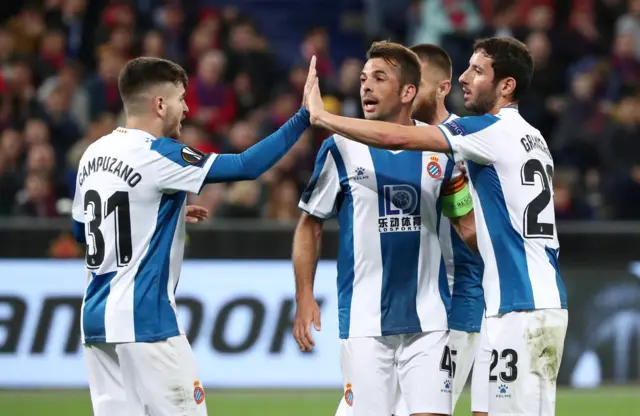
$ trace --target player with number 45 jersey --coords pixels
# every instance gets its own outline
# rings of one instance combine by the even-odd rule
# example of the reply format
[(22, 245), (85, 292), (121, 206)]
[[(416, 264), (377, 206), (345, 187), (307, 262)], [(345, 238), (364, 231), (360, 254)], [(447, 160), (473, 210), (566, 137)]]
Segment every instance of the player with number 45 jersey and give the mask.
[(452, 120), (438, 126), (404, 126), (376, 121), (351, 119), (330, 114), (324, 110), (316, 81), (309, 100), (312, 124), (328, 129), (350, 139), (375, 147), (395, 149), (448, 152), (458, 161), (464, 160), (468, 170), (475, 214), (478, 247), (484, 263), (483, 284), (486, 307), (488, 341), (491, 346), (489, 414), (493, 416), (510, 415), (555, 415), (556, 380), (562, 356), (568, 321), (566, 294), (558, 266), (559, 247), (553, 202), (553, 160), (543, 136), (521, 116), (516, 105), (528, 88), (533, 72), (533, 60), (525, 45), (513, 38), (489, 38), (477, 41), (468, 67), (460, 78), (467, 110), (479, 115)]

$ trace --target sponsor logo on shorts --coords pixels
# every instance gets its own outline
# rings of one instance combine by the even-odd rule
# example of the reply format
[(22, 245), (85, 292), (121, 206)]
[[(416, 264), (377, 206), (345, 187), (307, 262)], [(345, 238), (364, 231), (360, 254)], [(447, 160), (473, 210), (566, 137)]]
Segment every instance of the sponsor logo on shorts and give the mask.
[(508, 389), (509, 389), (508, 385), (504, 384), (500, 384), (497, 388), (498, 388), (498, 393), (496, 394), (496, 398), (511, 398), (511, 394), (508, 393)]
[(444, 381), (444, 386), (441, 390), (441, 392), (446, 393), (451, 393), (451, 380), (452, 379), (448, 378)]
[(352, 389), (352, 384), (348, 383), (347, 382), (344, 395), (345, 401), (346, 402), (348, 406), (352, 407), (353, 405), (353, 401), (354, 397)]
[(195, 383), (194, 381), (194, 399), (196, 403), (198, 405), (204, 402), (205, 398), (205, 393), (203, 389), (200, 385), (200, 381), (196, 381)]

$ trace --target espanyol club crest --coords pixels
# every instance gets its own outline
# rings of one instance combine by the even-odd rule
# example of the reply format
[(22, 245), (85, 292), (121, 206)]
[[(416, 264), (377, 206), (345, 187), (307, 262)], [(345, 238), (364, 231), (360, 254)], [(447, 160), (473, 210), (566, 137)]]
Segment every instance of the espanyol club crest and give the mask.
[(435, 161), (432, 160), (432, 161), (428, 163), (427, 167), (427, 171), (429, 175), (433, 178), (437, 179), (441, 177), (442, 173), (442, 169), (439, 164)]
[(345, 401), (348, 406), (352, 407), (353, 405), (353, 401), (354, 397), (352, 389), (352, 385), (349, 383), (346, 384), (346, 389), (344, 395)]
[(205, 393), (203, 389), (200, 385), (199, 381), (195, 381), (197, 382), (194, 382), (194, 399), (196, 403), (198, 405), (204, 402), (205, 398)]

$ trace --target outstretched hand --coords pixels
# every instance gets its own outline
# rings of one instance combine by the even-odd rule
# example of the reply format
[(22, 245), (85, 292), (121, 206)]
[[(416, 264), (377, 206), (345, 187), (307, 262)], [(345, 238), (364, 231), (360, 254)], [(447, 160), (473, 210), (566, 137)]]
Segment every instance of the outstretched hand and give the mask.
[(317, 78), (316, 63), (316, 58), (314, 54), (311, 59), (310, 63), (307, 77), (303, 92), (303, 106), (308, 110), (310, 110), (308, 101), (310, 93), (315, 82)]
[(315, 54), (311, 59), (307, 78), (304, 90), (303, 103), (304, 107), (310, 112), (311, 119), (311, 123), (315, 125), (319, 125), (319, 116), (324, 110), (324, 104), (322, 100), (316, 68), (316, 58)]
[(194, 205), (190, 205), (186, 207), (186, 223), (197, 223), (204, 220), (208, 219), (209, 211), (205, 208), (200, 206)]

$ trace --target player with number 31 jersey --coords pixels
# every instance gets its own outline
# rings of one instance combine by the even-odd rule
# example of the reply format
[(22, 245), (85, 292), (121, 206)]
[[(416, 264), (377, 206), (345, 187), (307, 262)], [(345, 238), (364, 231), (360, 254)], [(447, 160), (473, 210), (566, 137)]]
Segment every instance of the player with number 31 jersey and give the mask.
[[(184, 98), (188, 75), (179, 65), (163, 59), (142, 57), (131, 60), (120, 73), (118, 85), (126, 113), (126, 124), (88, 146), (79, 163), (72, 213), (74, 234), (78, 242), (86, 243), (87, 286), (82, 309), (82, 338), (94, 416), (124, 415), (199, 416), (207, 414), (204, 388), (199, 379), (193, 352), (178, 320), (175, 296), (184, 252), (187, 193), (198, 194), (206, 184), (257, 178), (279, 161), (295, 144), (309, 125), (309, 112), (303, 107), (277, 131), (239, 154), (205, 154), (179, 142), (181, 123), (188, 111)], [(309, 79), (315, 75), (315, 60), (311, 59)], [(307, 80), (303, 100), (307, 99), (311, 84)]]

